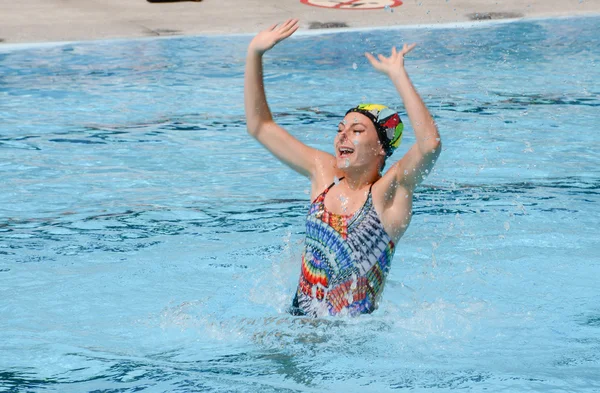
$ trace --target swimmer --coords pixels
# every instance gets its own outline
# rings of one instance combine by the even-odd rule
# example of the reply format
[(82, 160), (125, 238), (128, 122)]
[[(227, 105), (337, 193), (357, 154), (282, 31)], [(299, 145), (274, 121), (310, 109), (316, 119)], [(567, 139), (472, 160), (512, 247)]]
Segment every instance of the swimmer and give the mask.
[(402, 141), (403, 124), (398, 114), (386, 106), (374, 104), (361, 104), (348, 110), (339, 123), (334, 141), (335, 155), (330, 154), (306, 145), (275, 123), (267, 103), (263, 83), (263, 54), (299, 29), (298, 20), (290, 19), (279, 25), (274, 25), (254, 37), (248, 48), (245, 75), (245, 107), (248, 133), (258, 141), (278, 159), (311, 181), (311, 202), (306, 222), (306, 236), (301, 264), (299, 284), (292, 299), (291, 314), (314, 317), (344, 315), (354, 316), (372, 312), (377, 309), (397, 243), (406, 231), (411, 219), (414, 189), (431, 171), (441, 151), (440, 136), (433, 118), (414, 87), (404, 67), (404, 58), (416, 45), (404, 45), (401, 51), (393, 47), (390, 56), (364, 54), (374, 69), (388, 76), (402, 99), (415, 134), (416, 142), (401, 159), (383, 173), (386, 161)]

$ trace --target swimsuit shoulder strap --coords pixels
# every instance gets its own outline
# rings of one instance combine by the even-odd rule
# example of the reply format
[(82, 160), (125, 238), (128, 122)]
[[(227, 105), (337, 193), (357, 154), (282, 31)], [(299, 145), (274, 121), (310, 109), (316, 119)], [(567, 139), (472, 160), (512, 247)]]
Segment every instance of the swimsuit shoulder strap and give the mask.
[(344, 179), (344, 177), (342, 177), (336, 181), (333, 182), (320, 194), (319, 195), (313, 202), (314, 203), (318, 201), (320, 197), (324, 199), (324, 197), (330, 189), (340, 181)]
[(336, 181), (335, 181), (328, 186), (325, 190), (324, 192), (326, 193), (327, 192), (335, 185), (345, 178), (346, 177), (341, 177), (341, 178)]

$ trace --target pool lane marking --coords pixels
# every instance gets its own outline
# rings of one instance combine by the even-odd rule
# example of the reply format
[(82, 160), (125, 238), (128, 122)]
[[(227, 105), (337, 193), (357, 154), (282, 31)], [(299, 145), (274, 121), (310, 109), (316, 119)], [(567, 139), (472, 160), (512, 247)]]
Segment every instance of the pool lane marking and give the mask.
[(336, 4), (331, 6), (318, 4), (313, 3), (314, 0), (300, 0), (301, 3), (312, 6), (324, 8), (337, 9), (365, 10), (383, 9), (386, 7), (397, 7), (403, 4), (401, 0), (384, 0), (370, 1), (380, 4), (373, 7), (364, 8), (356, 7), (351, 6), (356, 3), (365, 0), (357, 0), (341, 1)]

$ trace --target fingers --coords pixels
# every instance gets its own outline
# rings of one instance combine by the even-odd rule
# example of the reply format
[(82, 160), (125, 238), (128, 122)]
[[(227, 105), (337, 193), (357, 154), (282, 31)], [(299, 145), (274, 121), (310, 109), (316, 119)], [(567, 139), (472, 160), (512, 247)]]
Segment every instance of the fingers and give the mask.
[(374, 56), (367, 52), (365, 52), (365, 56), (369, 61), (373, 67), (377, 68), (380, 64), (379, 62)]
[(286, 35), (288, 36), (292, 35), (294, 33), (299, 29), (300, 25), (296, 22), (293, 26), (291, 26), (288, 34)]
[(278, 30), (281, 34), (285, 34), (290, 31), (289, 30), (293, 29), (298, 26), (298, 19), (293, 19), (291, 18), (287, 20), (278, 28)]
[[(393, 46), (391, 52), (391, 58), (395, 58), (398, 54), (402, 56), (403, 56), (411, 51), (416, 47), (416, 43), (414, 43), (409, 45), (407, 44), (403, 44), (403, 47), (401, 51), (397, 50), (396, 46)], [(379, 60), (388, 59), (381, 55), (377, 56), (381, 59)]]
[(404, 44), (401, 53), (403, 55), (405, 55), (411, 51), (416, 47), (416, 43), (415, 43), (408, 45), (409, 44)]
[(292, 24), (293, 20), (294, 19), (290, 19), (292, 18), (288, 19), (280, 25), (279, 30), (282, 30), (286, 29)]
[(298, 20), (299, 19), (289, 19), (281, 25), (277, 30), (278, 36), (279, 34), (278, 40), (282, 40), (287, 38), (290, 36), (299, 29)]

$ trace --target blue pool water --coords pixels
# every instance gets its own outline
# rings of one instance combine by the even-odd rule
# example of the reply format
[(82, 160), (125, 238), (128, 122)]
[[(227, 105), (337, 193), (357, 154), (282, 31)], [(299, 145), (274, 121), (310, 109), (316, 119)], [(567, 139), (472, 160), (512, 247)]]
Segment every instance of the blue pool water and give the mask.
[[(285, 168), (246, 135), (243, 108), (243, 70), (248, 37), (204, 37), (83, 43), (0, 50), (0, 391), (109, 392), (379, 392), (396, 390), (541, 392), (600, 391), (600, 259), (597, 252), (600, 192), (600, 17), (480, 25), (472, 28), (421, 28), (294, 36), (266, 57), (266, 91), (277, 121), (306, 143), (331, 152), (337, 123), (347, 108), (361, 101), (383, 102), (404, 110), (390, 83), (372, 70), (361, 54), (366, 50), (387, 50), (393, 43), (418, 42), (406, 63), (411, 76), (438, 123), (445, 147), (436, 169), (416, 193), (412, 225), (399, 244), (379, 311), (356, 319), (300, 320), (284, 313), (297, 282), (309, 186), (306, 180)], [(396, 158), (415, 142), (410, 126)]]

